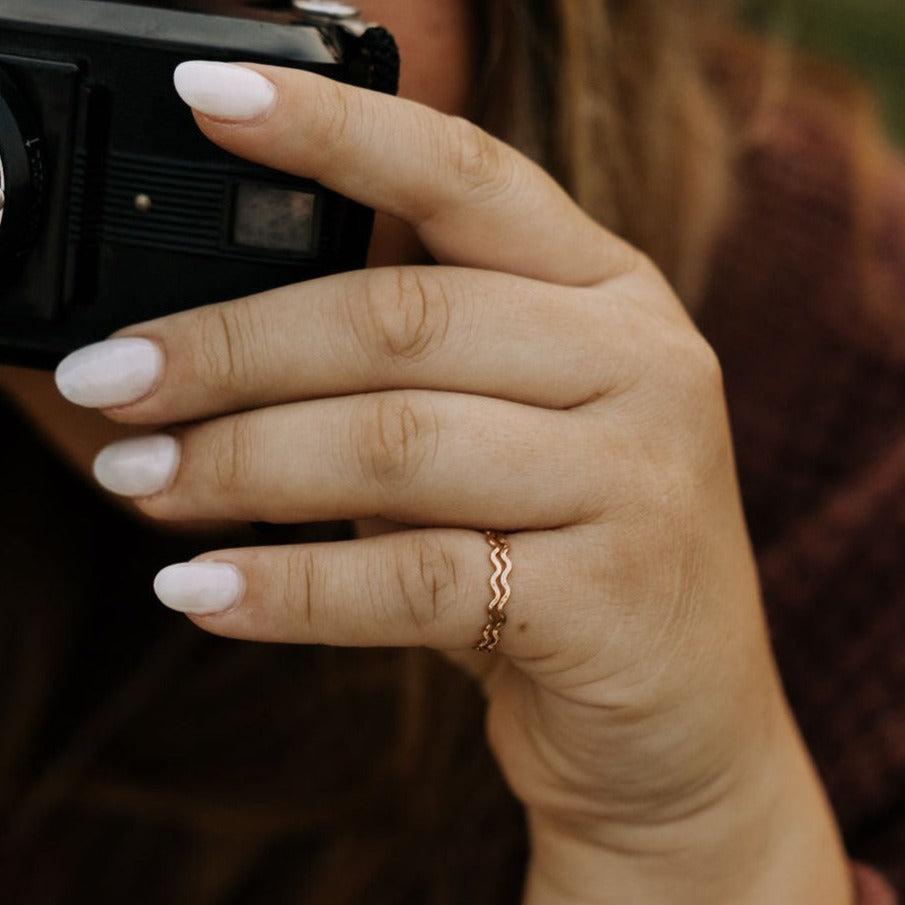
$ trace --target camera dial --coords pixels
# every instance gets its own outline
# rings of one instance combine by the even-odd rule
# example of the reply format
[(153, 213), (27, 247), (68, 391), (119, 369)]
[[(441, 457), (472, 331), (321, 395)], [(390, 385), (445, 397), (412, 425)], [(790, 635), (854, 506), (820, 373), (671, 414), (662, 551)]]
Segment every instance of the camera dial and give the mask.
[(0, 70), (0, 260), (18, 257), (28, 251), (35, 239), (39, 228), (44, 188), (43, 144), (35, 122), (23, 98), (9, 77)]
[(293, 0), (293, 7), (304, 14), (338, 21), (357, 17), (360, 13), (357, 8), (349, 4), (332, 0)]

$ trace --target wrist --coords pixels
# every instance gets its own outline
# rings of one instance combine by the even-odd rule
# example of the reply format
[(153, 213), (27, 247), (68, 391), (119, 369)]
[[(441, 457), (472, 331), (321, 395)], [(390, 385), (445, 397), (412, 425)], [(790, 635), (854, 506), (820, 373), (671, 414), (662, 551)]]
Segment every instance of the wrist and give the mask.
[(805, 905), (853, 905), (854, 899), (850, 870), (831, 811), (807, 753), (784, 703), (768, 750), (759, 753), (726, 795), (674, 822), (597, 825), (528, 812), (532, 846), (523, 904), (530, 905), (629, 905), (636, 902), (654, 905), (718, 905), (775, 905), (780, 902)]

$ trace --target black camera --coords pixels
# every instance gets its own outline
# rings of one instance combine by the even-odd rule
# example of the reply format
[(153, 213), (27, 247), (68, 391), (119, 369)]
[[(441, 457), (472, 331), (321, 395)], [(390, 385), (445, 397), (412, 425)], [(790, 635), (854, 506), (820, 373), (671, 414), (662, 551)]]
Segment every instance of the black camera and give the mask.
[(189, 59), (256, 62), (307, 69), (347, 83), (395, 94), (400, 61), (392, 38), (384, 29), (363, 23), (346, 4), (297, 0), (170, 0), (153, 6), (153, 0), (0, 0), (0, 360), (51, 367), (66, 353), (130, 323), (364, 265), (374, 212), (310, 181), (291, 178), (231, 156), (205, 140), (171, 85), (176, 64)]

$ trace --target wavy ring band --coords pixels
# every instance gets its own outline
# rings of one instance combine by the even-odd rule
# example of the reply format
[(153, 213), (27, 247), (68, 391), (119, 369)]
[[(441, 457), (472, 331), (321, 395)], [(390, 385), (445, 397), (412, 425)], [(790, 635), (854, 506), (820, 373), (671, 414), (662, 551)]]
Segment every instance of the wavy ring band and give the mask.
[(483, 532), (491, 548), (490, 558), (494, 570), (489, 582), (493, 597), (488, 604), (488, 620), (483, 630), (482, 636), (475, 646), (477, 651), (493, 652), (499, 641), (501, 631), (506, 622), (505, 607), (509, 600), (511, 591), (508, 581), (508, 577), (512, 569), (512, 564), (509, 556), (510, 544), (506, 537), (500, 532), (491, 529), (487, 529)]

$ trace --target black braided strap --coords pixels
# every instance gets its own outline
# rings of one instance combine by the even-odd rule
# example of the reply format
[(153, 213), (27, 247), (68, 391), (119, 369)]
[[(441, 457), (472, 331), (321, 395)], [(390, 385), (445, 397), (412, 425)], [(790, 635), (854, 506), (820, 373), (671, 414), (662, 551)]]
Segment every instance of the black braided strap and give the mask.
[(394, 95), (398, 93), (400, 69), (400, 56), (395, 39), (384, 27), (374, 26), (365, 30), (359, 41), (359, 54), (354, 66), (365, 68), (364, 78), (358, 83), (380, 92)]

